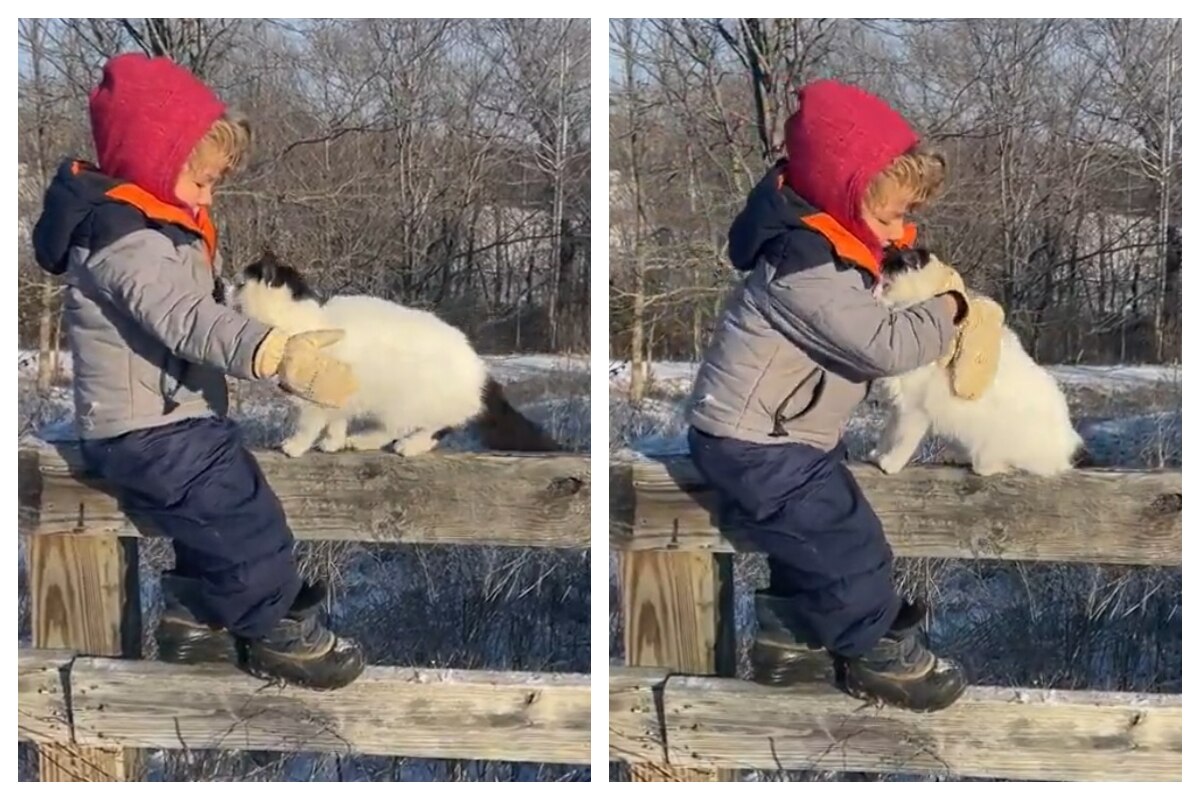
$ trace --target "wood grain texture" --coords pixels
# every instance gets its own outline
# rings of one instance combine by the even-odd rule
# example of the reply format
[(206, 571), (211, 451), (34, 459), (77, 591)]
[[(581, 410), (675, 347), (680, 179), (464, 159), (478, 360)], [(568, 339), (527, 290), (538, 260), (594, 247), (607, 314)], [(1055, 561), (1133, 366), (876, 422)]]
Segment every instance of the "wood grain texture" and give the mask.
[[(137, 577), (138, 566), (136, 541), (114, 537), (77, 537), (66, 533), (36, 537), (29, 543), (30, 590), (32, 601), (33, 645), (39, 648), (59, 648), (91, 654), (135, 658), (140, 656), (141, 624)], [(136, 752), (121, 748), (87, 747), (67, 740), (67, 744), (39, 746), (39, 778), (41, 782), (78, 782), (135, 780), (141, 767)]]
[[(282, 503), (296, 537), (310, 539), (585, 548), (590, 545), (590, 464), (587, 456), (567, 454), (513, 455), (473, 454), (435, 454), (407, 459), (388, 453), (311, 453), (294, 460), (276, 452), (256, 451), (255, 455)], [(156, 531), (137, 531), (120, 511), (114, 498), (85, 473), (73, 448), (23, 448), (19, 462), (20, 530), (27, 534), (139, 535)]]
[[(873, 466), (856, 464), (850, 467), (880, 517), (897, 556), (977, 558), (1171, 566), (1181, 565), (1182, 480), (1180, 471), (1109, 471), (1077, 470), (1053, 479), (1014, 475), (983, 478), (956, 467), (912, 466), (895, 475), (885, 475)], [(628, 475), (621, 512), (614, 511), (611, 527), (611, 547), (622, 550), (698, 550), (723, 552), (750, 547), (731, 530), (724, 537), (717, 529), (715, 499), (687, 457), (677, 457), (658, 462), (629, 464), (612, 472), (616, 479)]]
[(670, 774), (659, 710), (662, 689), (670, 672), (661, 668), (635, 667), (615, 668), (610, 672), (609, 691), (609, 751), (611, 760), (632, 764), (643, 776), (638, 781), (652, 781), (654, 767), (660, 765)]
[[(730, 668), (730, 659), (721, 657), (733, 643), (731, 597), (732, 565), (728, 556), (697, 552), (669, 552), (648, 551), (621, 553), (621, 590), (626, 664), (638, 667), (661, 667), (690, 674), (711, 675)], [(634, 764), (630, 769), (630, 780), (640, 782), (722, 781), (731, 779), (729, 773), (706, 767), (678, 767), (673, 762), (668, 769), (664, 764)], [(730, 604), (723, 609), (723, 600)]]
[(64, 674), (74, 658), (74, 653), (66, 650), (20, 650), (18, 662), (18, 741), (71, 742), (70, 716), (67, 703), (67, 687), (64, 680)]
[[(825, 685), (802, 685), (782, 691), (735, 680), (679, 676), (666, 678), (661, 690), (662, 725), (669, 763), (765, 769), (806, 769), (1042, 780), (1179, 780), (1182, 773), (1182, 696), (973, 687), (951, 708), (927, 715), (867, 706)], [(630, 731), (617, 731), (613, 741), (636, 739), (654, 726), (626, 715), (614, 715), (614, 725), (630, 725)], [(653, 758), (662, 741), (612, 752), (614, 759)], [(627, 694), (629, 681), (613, 670), (614, 684)]]
[[(590, 681), (588, 675), (410, 669), (393, 667), (370, 667), (350, 686), (328, 693), (267, 685), (226, 665), (175, 665), (156, 662), (77, 658), (69, 670), (75, 741), (85, 745), (116, 744), (143, 748), (184, 749), (243, 749), (584, 764), (590, 761)], [(21, 714), (35, 714), (47, 704), (31, 691), (36, 683), (24, 681), (18, 704)], [(49, 722), (30, 726), (29, 738), (62, 734)]]

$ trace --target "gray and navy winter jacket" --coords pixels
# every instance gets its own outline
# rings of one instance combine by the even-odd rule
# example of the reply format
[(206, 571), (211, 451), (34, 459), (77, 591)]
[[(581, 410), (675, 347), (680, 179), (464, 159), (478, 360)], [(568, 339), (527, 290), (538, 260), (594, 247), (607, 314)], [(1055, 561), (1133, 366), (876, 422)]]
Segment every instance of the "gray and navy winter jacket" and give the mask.
[(872, 291), (878, 279), (878, 266), (866, 247), (831, 217), (817, 211), (784, 184), (782, 161), (759, 182), (730, 228), (730, 261), (747, 276), (731, 294), (699, 369), (688, 409), (688, 423), (707, 434), (763, 444), (803, 443), (828, 451), (836, 445), (853, 410), (865, 397), (871, 380), (908, 371), (936, 360), (948, 347), (954, 334), (954, 320), (942, 301), (929, 301), (898, 311), (883, 305)]
[(222, 304), (215, 230), (204, 211), (196, 218), (132, 185), (112, 180), (82, 161), (64, 162), (46, 192), (43, 212), (33, 231), (36, 260), (45, 271), (66, 277), (65, 318), (73, 359), (76, 424), (82, 439), (102, 439), (191, 418), (226, 414), (228, 402), (225, 374), (251, 379), (254, 353), (269, 329)]

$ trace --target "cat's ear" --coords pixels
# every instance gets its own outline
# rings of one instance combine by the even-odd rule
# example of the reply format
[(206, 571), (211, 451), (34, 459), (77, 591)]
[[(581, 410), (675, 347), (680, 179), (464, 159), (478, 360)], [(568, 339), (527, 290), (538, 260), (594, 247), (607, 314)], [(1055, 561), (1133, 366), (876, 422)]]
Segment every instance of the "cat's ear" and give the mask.
[(912, 271), (917, 271), (923, 268), (929, 263), (930, 257), (929, 251), (923, 248), (919, 248), (913, 249), (908, 248), (900, 250), (900, 258), (905, 270)]
[(905, 266), (904, 257), (904, 250), (893, 245), (887, 245), (884, 249), (881, 264), (881, 268), (885, 271), (891, 272), (896, 270)]
[(273, 285), (274, 280), (279, 267), (279, 262), (274, 252), (268, 247), (264, 247), (259, 259), (258, 259), (262, 280), (266, 285)]

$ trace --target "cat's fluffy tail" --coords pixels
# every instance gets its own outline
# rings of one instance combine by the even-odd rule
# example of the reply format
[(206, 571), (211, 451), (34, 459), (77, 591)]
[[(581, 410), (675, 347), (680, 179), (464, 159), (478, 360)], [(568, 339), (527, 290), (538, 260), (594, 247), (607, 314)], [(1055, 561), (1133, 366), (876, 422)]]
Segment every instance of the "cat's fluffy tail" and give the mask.
[(1075, 448), (1070, 459), (1073, 468), (1080, 469), (1094, 468), (1100, 465), (1095, 455), (1088, 447), (1084, 439), (1076, 433), (1076, 439)]
[(561, 445), (544, 432), (542, 428), (517, 411), (506, 399), (502, 386), (490, 376), (485, 384), (483, 393), (484, 409), (477, 421), (483, 443), (488, 449), (519, 452), (556, 452), (564, 449)]

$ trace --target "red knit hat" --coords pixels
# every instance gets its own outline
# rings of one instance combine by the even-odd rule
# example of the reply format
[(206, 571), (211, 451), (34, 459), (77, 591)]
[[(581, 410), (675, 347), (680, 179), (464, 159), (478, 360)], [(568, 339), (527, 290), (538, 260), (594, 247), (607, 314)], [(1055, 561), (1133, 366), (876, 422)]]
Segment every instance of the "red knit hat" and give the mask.
[(224, 113), (226, 107), (207, 86), (187, 70), (165, 57), (154, 58), (132, 53), (114, 57), (105, 64), (100, 85), (91, 93), (89, 107), (93, 137), (100, 169), (109, 176), (131, 182), (167, 203), (178, 206), (185, 205), (175, 196), (175, 183), (194, 147)]
[(799, 106), (785, 124), (785, 142), (787, 157), (786, 180), (790, 187), (815, 207), (831, 216), (870, 249), (878, 261), (883, 245), (868, 229), (861, 215), (861, 203), (869, 182), (893, 160), (918, 144), (919, 138), (900, 115), (879, 98), (859, 88), (832, 80), (820, 80), (802, 87), (798, 92)]

